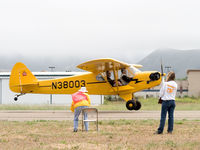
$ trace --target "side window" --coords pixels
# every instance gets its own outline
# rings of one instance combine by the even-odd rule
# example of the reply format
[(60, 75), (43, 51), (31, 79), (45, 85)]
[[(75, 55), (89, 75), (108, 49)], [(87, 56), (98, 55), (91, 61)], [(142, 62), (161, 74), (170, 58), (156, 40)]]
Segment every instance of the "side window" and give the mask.
[(133, 66), (129, 66), (131, 67), (127, 68), (128, 72), (128, 76), (130, 77), (134, 77), (137, 72), (141, 72), (141, 71)]
[(96, 77), (97, 80), (100, 81), (105, 81), (101, 74), (98, 74)]

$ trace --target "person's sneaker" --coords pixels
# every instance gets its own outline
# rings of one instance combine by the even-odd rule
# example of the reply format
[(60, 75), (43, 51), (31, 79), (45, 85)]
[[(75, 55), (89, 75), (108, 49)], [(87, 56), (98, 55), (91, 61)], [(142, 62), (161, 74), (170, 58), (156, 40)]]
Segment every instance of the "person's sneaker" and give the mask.
[(73, 132), (77, 132), (78, 130), (79, 129), (74, 129)]
[(168, 134), (172, 134), (172, 131), (168, 131)]
[(153, 134), (162, 134), (162, 132), (158, 131), (157, 131)]

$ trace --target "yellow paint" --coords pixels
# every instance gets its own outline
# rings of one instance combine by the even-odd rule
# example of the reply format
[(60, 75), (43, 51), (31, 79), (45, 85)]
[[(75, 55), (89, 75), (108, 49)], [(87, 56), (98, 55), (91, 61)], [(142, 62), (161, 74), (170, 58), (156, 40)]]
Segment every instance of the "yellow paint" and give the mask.
[(130, 102), (129, 107), (132, 107), (134, 105), (131, 103)]
[[(99, 60), (94, 60), (86, 62), (77, 66), (79, 68), (86, 70), (90, 72), (75, 76), (62, 78), (46, 80), (39, 81), (23, 63), (16, 63), (12, 70), (9, 84), (11, 91), (18, 93), (26, 93), (49, 94), (71, 94), (77, 92), (81, 86), (85, 86), (88, 90), (88, 94), (101, 95), (118, 95), (126, 101), (133, 99), (133, 93), (159, 85), (161, 81), (161, 79), (147, 83), (149, 80), (149, 76), (151, 73), (155, 73), (155, 71), (141, 72), (136, 73), (133, 79), (136, 79), (141, 82), (132, 81), (127, 85), (123, 86), (113, 87), (109, 84), (105, 76), (105, 71), (110, 70), (114, 70), (129, 67), (129, 64), (125, 63), (112, 59), (97, 59)], [(100, 81), (96, 78), (98, 74), (104, 75), (104, 81)], [(135, 65), (137, 68), (142, 67), (139, 65)], [(119, 75), (115, 74), (115, 78)]]

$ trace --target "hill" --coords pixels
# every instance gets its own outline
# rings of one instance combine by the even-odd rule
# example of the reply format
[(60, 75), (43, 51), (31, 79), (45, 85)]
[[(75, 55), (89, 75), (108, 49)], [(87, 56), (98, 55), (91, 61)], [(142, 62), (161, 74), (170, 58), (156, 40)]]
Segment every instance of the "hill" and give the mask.
[(54, 66), (55, 67), (54, 71), (81, 71), (80, 69), (76, 68), (76, 64), (77, 65), (81, 62), (83, 62), (87, 60), (88, 59), (87, 58), (79, 58), (67, 56), (31, 56), (26, 56), (20, 55), (14, 54), (16, 55), (0, 55), (0, 71), (11, 71), (12, 68), (16, 62), (22, 62), (32, 71), (40, 72), (41, 71), (50, 71), (50, 66)]
[[(176, 72), (177, 78), (184, 78), (186, 77), (186, 73), (188, 69), (200, 69), (200, 50), (185, 50), (165, 49), (159, 49), (154, 51), (138, 62), (133, 62), (132, 57), (128, 59), (126, 57), (122, 56), (112, 57), (118, 60), (123, 61), (127, 63), (134, 63), (141, 64), (145, 67), (141, 68), (141, 70), (156, 70), (160, 71), (160, 67), (161, 59), (162, 58), (163, 65), (164, 67), (164, 71), (167, 72), (168, 71), (165, 67), (170, 65), (171, 69), (172, 70)], [(0, 57), (0, 71), (11, 71), (11, 70), (13, 66), (16, 62), (22, 62), (27, 65), (28, 68), (32, 71), (50, 71), (49, 66), (55, 66), (54, 72), (55, 71), (84, 71), (75, 67), (79, 64), (92, 59), (96, 59), (100, 57), (82, 57), (58, 55), (59, 56), (43, 56), (39, 55), (35, 56), (24, 56), (19, 54), (5, 55), (1, 54)]]
[[(163, 63), (164, 72), (166, 72), (169, 70), (175, 71), (177, 79), (178, 78), (184, 78), (186, 77), (186, 73), (188, 69), (200, 69), (200, 50), (184, 50), (166, 49), (160, 49), (153, 51), (153, 52), (140, 61), (139, 60), (138, 64), (142, 64), (144, 67), (143, 66), (142, 70), (160, 70), (161, 58)], [(165, 68), (167, 67), (172, 67), (169, 69)]]

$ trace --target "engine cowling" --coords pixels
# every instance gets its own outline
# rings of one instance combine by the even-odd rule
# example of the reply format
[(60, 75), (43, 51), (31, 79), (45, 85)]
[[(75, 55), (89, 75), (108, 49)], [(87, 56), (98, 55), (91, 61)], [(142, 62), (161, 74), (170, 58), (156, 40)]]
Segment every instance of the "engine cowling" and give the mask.
[(155, 81), (160, 79), (160, 73), (158, 72), (154, 72), (156, 73), (151, 73), (149, 77), (151, 81)]

